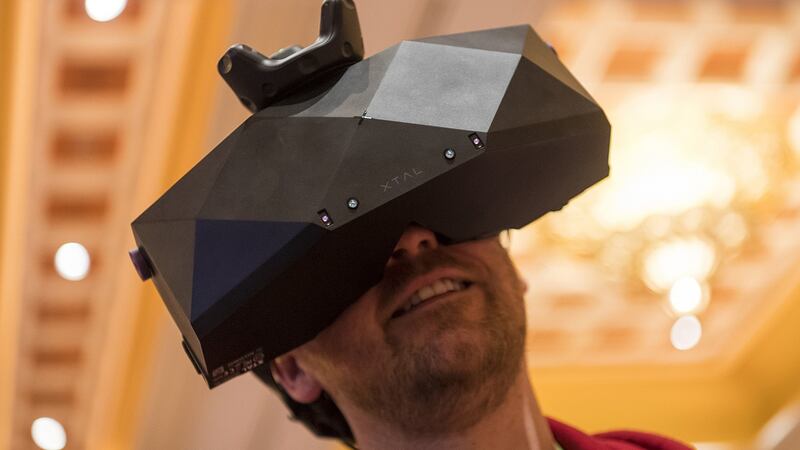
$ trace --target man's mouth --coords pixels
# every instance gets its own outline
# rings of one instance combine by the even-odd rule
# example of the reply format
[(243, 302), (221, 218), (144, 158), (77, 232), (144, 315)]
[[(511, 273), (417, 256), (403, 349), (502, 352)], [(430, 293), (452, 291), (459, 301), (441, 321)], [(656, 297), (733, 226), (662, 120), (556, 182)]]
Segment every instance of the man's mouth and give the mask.
[(465, 280), (450, 278), (441, 278), (417, 290), (408, 298), (400, 308), (392, 314), (391, 319), (399, 317), (407, 313), (425, 302), (430, 301), (444, 295), (454, 292), (459, 292), (469, 287), (472, 283)]

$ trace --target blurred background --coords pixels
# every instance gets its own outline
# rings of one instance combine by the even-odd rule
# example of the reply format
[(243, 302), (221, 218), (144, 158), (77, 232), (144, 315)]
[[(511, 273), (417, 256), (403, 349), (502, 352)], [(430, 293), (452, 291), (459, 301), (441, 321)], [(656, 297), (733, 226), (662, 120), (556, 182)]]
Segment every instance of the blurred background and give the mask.
[[(400, 2), (357, 0), (368, 56), (404, 39), (524, 23), (531, 23), (606, 110), (612, 123), (611, 176), (556, 213), (512, 234), (511, 250), (530, 286), (528, 355), (532, 379), (545, 413), (592, 432), (621, 427), (661, 432), (692, 443), (702, 450), (800, 449), (800, 0), (407, 0)], [(0, 449), (62, 448), (75, 449), (334, 449), (337, 444), (312, 438), (253, 376), (242, 376), (210, 392), (181, 350), (180, 337), (151, 283), (140, 283), (125, 253), (133, 244), (129, 223), (248, 115), (216, 73), (216, 62), (228, 46), (241, 41), (267, 54), (292, 44), (309, 45), (318, 34), (320, 0), (0, 0)]]

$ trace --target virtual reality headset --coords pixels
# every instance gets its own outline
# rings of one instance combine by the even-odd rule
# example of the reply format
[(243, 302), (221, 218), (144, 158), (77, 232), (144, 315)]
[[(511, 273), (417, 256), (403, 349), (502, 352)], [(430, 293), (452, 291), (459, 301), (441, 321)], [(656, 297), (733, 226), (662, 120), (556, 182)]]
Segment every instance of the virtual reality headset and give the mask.
[(198, 372), (212, 388), (312, 339), (369, 288), (381, 280), (384, 267), (404, 229), (412, 222), (429, 229), (448, 242), (456, 243), (497, 234), (502, 230), (522, 227), (555, 210), (608, 174), (609, 123), (602, 109), (559, 60), (555, 52), (527, 25), (404, 41), (365, 59), (356, 9), (350, 0), (326, 0), (323, 4), (319, 38), (305, 49), (294, 45), (268, 57), (244, 45), (231, 46), (217, 64), (219, 72), (252, 115), (198, 163), (131, 224), (138, 248), (129, 253), (142, 279), (151, 278), (184, 338), (183, 346)]

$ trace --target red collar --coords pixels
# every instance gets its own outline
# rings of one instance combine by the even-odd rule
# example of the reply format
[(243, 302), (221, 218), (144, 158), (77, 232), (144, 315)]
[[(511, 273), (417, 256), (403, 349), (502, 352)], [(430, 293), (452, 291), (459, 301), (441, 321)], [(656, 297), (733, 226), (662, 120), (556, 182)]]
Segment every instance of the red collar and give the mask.
[(564, 450), (692, 450), (692, 447), (663, 436), (647, 433), (626, 430), (614, 431), (590, 435), (584, 433), (574, 428), (553, 419), (547, 418), (550, 428), (555, 439)]

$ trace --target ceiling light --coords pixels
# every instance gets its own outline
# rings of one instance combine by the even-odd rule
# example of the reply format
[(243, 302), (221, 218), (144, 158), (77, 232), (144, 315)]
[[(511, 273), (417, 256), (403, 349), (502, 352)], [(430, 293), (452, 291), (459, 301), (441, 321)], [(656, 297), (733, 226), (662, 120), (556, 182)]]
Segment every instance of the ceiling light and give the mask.
[(704, 288), (698, 280), (692, 277), (681, 277), (672, 286), (669, 292), (669, 302), (672, 310), (677, 314), (682, 315), (697, 312), (700, 308), (703, 302), (704, 296)]
[(66, 433), (64, 427), (55, 419), (47, 417), (40, 417), (33, 421), (31, 428), (31, 435), (36, 445), (40, 448), (46, 450), (60, 450), (64, 448), (66, 444)]
[(90, 266), (90, 257), (88, 251), (83, 245), (73, 242), (62, 244), (55, 253), (54, 262), (56, 270), (62, 278), (72, 281), (78, 281), (84, 279), (88, 273)]
[(113, 20), (121, 14), (125, 8), (128, 0), (85, 0), (85, 9), (88, 16), (92, 19), (99, 22), (107, 22)]
[(673, 239), (658, 243), (653, 246), (645, 253), (642, 270), (643, 279), (650, 288), (656, 292), (664, 292), (671, 288), (682, 277), (692, 277), (698, 280), (704, 280), (712, 273), (716, 263), (716, 249), (712, 244), (702, 238), (690, 238), (688, 239)]
[(694, 316), (690, 315), (681, 317), (673, 324), (670, 335), (672, 346), (678, 350), (688, 350), (695, 347), (699, 343), (702, 333), (702, 327), (698, 318)]
[(748, 229), (746, 221), (742, 215), (735, 212), (728, 212), (721, 217), (713, 229), (713, 233), (724, 247), (736, 248), (743, 244), (748, 235)]

